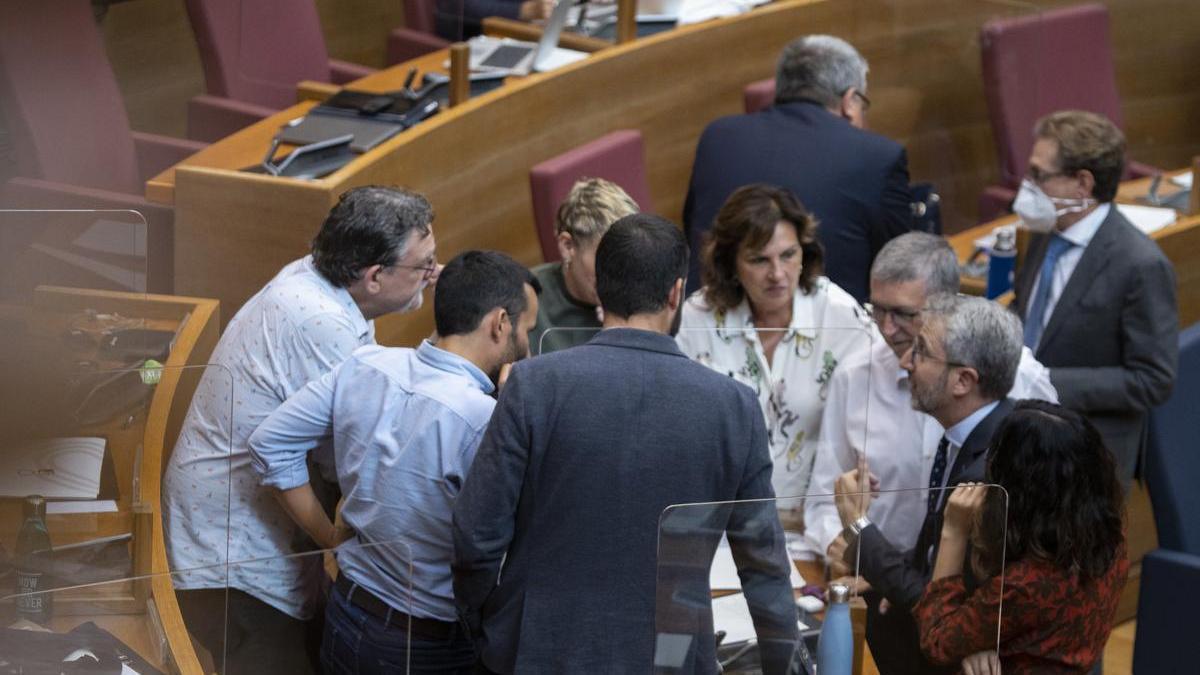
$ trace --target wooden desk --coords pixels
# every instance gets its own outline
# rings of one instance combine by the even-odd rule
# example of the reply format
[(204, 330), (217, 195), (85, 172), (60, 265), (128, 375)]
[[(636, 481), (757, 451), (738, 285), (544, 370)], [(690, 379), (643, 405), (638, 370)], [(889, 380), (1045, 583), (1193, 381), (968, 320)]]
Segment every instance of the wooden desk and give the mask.
[[(403, 133), (322, 180), (307, 182), (234, 172), (259, 161), (277, 127), (307, 110), (311, 103), (299, 104), (216, 144), (147, 184), (148, 198), (175, 206), (176, 292), (220, 299), (229, 316), (283, 265), (300, 256), (340, 192), (363, 184), (400, 184), (426, 193), (438, 213), (435, 230), (442, 260), (471, 247), (504, 250), (528, 265), (540, 262), (526, 175), (534, 164), (616, 129), (639, 128), (645, 137), (648, 182), (656, 211), (677, 221), (681, 213), (696, 141), (703, 128), (717, 117), (740, 112), (744, 85), (771, 76), (781, 46), (802, 33), (831, 33), (852, 41), (871, 63), (872, 127), (907, 144), (912, 179), (932, 181), (941, 193), (948, 232), (974, 223), (975, 199), (998, 174), (979, 71), (978, 32), (985, 20), (1019, 11), (997, 3), (934, 0), (786, 0), (737, 17), (689, 26), (602, 50), (582, 62), (506, 85)], [(1200, 104), (1200, 73), (1185, 56), (1200, 47), (1200, 33), (1184, 28), (1200, 17), (1200, 2), (1160, 13), (1146, 12), (1136, 0), (1111, 0), (1115, 59), (1133, 157), (1148, 162), (1178, 166), (1190, 160), (1200, 147), (1190, 130)], [(378, 320), (377, 337), (382, 343), (413, 345), (432, 330), (430, 302), (420, 313)], [(403, 65), (367, 77), (354, 86), (382, 90), (398, 87), (408, 69)], [(1074, 0), (1050, 0), (1044, 7), (1067, 5)], [(440, 65), (443, 54), (426, 57)]]
[[(117, 513), (50, 515), (46, 521), (55, 547), (104, 536), (132, 532), (131, 554), (133, 575), (144, 578), (57, 591), (51, 628), (63, 632), (89, 620), (115, 635), (158, 668), (192, 675), (202, 672), (180, 615), (167, 565), (159, 505), (162, 468), (180, 430), (190, 400), (218, 337), (218, 303), (214, 300), (48, 287), (36, 289), (32, 306), (15, 309), (26, 316), (31, 331), (51, 330), (46, 339), (56, 340), (87, 311), (111, 315), (118, 314), (145, 327), (176, 330), (175, 341), (147, 406), (129, 420), (109, 422), (89, 429), (107, 436), (120, 491)], [(0, 504), (0, 536), (11, 551), (20, 522), (20, 504), (7, 500)]]

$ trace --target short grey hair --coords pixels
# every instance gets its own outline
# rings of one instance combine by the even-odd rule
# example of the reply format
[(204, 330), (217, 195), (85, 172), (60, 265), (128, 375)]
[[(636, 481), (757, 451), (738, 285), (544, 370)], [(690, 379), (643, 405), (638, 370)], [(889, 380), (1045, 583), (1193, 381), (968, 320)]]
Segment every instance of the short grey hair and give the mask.
[(794, 40), (784, 47), (777, 65), (775, 103), (785, 103), (801, 100), (813, 100), (827, 107), (835, 107), (846, 91), (853, 87), (865, 95), (868, 63), (851, 44), (839, 38), (827, 35), (809, 35)]
[(960, 290), (960, 278), (957, 256), (950, 244), (942, 237), (924, 232), (909, 232), (890, 240), (878, 253), (871, 269), (870, 276), (872, 282), (887, 283), (903, 283), (917, 280), (924, 281), (926, 295), (955, 294)]
[(1020, 319), (1013, 313), (997, 303), (973, 296), (941, 294), (930, 298), (926, 307), (926, 321), (940, 321), (944, 327), (943, 346), (947, 361), (956, 362), (974, 368), (978, 374), (978, 386), (981, 395), (991, 400), (1004, 399), (1013, 387), (1022, 351), (1023, 333)]

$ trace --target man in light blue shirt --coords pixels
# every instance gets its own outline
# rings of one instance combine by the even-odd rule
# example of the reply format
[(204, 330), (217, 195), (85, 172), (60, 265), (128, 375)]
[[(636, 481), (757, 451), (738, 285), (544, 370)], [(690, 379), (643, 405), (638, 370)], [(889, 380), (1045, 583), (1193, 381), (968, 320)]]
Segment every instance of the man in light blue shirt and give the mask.
[[(452, 509), (494, 408), (493, 394), (503, 366), (528, 355), (528, 334), (537, 317), (539, 283), (529, 271), (501, 253), (470, 251), (455, 258), (441, 272), (433, 301), (437, 334), (414, 350), (365, 345), (344, 362), (288, 399), (257, 428), (248, 441), (252, 462), (262, 484), (276, 489), (282, 507), (321, 547), (336, 547), (340, 574), (327, 609), (321, 657), (325, 673), (384, 672), (410, 664), (411, 672), (470, 673), (475, 660), (470, 641), (457, 622), (450, 570)], [(338, 481), (344, 496), (341, 527), (333, 525), (320, 506), (309, 483), (306, 454), (332, 438)]]

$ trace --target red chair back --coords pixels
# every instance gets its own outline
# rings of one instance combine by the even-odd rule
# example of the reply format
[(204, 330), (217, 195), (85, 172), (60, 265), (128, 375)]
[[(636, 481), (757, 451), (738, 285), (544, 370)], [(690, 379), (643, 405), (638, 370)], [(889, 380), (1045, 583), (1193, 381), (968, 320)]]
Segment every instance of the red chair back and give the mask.
[(436, 0), (404, 0), (405, 25), (410, 29), (432, 35), (436, 34), (435, 27)]
[(326, 82), (331, 80), (328, 53), (314, 0), (185, 0), (185, 5), (198, 45), (208, 93), (214, 95), (278, 109), (288, 106), (296, 102), (296, 84), (305, 79)]
[(1024, 174), (1034, 140), (1033, 127), (1038, 118), (1057, 110), (1080, 109), (1104, 115), (1119, 127), (1123, 126), (1119, 97), (1116, 87), (1107, 8), (1100, 4), (1083, 4), (1012, 19), (993, 20), (981, 28), (982, 71), (986, 96), (1001, 170), (1002, 182), (1009, 187), (1016, 187)]
[(618, 130), (538, 164), (529, 171), (535, 224), (545, 261), (552, 262), (560, 259), (556, 238), (555, 220), (558, 207), (568, 194), (572, 186), (581, 178), (603, 178), (621, 186), (645, 213), (653, 211), (645, 170), (643, 141), (641, 133), (635, 130)]
[(746, 113), (757, 112), (774, 104), (776, 89), (774, 77), (749, 84), (743, 89), (744, 109)]
[(134, 194), (142, 193), (135, 148), (127, 114), (88, 0), (57, 0), (37, 2), (0, 2), (0, 112), (6, 120), (19, 176)]

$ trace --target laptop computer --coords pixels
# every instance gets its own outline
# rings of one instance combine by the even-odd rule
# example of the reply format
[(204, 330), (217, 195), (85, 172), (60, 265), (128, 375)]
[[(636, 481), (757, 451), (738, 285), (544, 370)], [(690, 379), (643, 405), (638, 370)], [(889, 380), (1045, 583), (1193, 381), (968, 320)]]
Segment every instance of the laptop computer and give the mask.
[(587, 57), (586, 53), (556, 47), (561, 33), (575, 0), (559, 0), (544, 26), (541, 38), (537, 44), (528, 42), (479, 36), (471, 39), (470, 69), (475, 70), (502, 72), (518, 75), (528, 74), (531, 70), (540, 72), (553, 69)]

